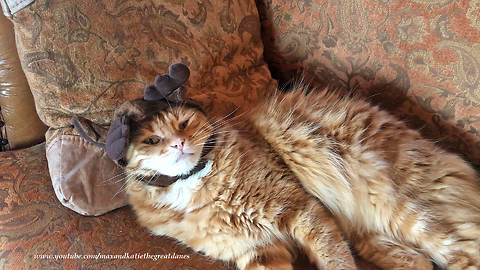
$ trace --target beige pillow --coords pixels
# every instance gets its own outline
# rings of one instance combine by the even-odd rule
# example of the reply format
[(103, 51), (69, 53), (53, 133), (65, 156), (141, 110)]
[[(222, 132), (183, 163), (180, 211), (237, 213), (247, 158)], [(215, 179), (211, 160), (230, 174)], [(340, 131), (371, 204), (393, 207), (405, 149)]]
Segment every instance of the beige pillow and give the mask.
[(123, 1), (56, 1), (38, 0), (13, 16), (21, 61), (33, 93), (40, 118), (51, 128), (47, 133), (47, 158), (52, 181), (59, 200), (68, 207), (84, 215), (98, 215), (126, 204), (125, 194), (121, 190), (124, 182), (122, 173), (106, 155), (104, 151), (80, 138), (72, 127), (71, 117), (77, 115), (90, 121), (91, 130), (99, 141), (103, 141), (114, 110), (123, 101), (141, 96), (145, 86), (153, 83), (156, 75), (165, 73), (169, 65), (176, 62), (182, 62), (188, 65), (191, 71), (190, 79), (186, 84), (189, 96), (202, 104), (212, 117), (220, 117), (239, 107), (244, 107), (275, 85), (263, 60), (263, 47), (260, 35), (260, 24), (254, 0), (228, 1), (127, 0)]

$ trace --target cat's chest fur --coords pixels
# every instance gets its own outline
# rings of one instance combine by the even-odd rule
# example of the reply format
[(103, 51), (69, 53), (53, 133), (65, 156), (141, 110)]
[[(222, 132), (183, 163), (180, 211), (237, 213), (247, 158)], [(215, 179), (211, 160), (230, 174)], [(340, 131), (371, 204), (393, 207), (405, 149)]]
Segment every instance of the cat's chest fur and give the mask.
[[(277, 229), (272, 225), (276, 222), (269, 217), (275, 217), (282, 213), (284, 207), (279, 198), (286, 195), (279, 195), (275, 198), (268, 198), (273, 193), (279, 193), (283, 190), (279, 185), (275, 185), (274, 181), (279, 181), (284, 174), (277, 164), (271, 164), (273, 159), (266, 157), (264, 152), (255, 147), (247, 147), (245, 140), (233, 140), (234, 135), (228, 134), (229, 139), (218, 137), (223, 141), (230, 141), (231, 145), (219, 147), (208, 156), (211, 160), (207, 162), (205, 168), (186, 179), (177, 181), (166, 189), (147, 185), (143, 183), (133, 184), (128, 188), (129, 198), (136, 212), (140, 223), (149, 228), (154, 234), (171, 236), (181, 241), (194, 249), (205, 253), (210, 256), (227, 260), (233, 257), (239, 256), (260, 243), (258, 238), (273, 239), (278, 237)], [(288, 190), (294, 188), (294, 184), (281, 181), (286, 185), (287, 190), (285, 194), (292, 195)], [(277, 167), (276, 172), (270, 173), (265, 168)], [(238, 141), (244, 142), (240, 148)], [(263, 178), (265, 182), (257, 181)], [(278, 199), (278, 206), (274, 203)], [(257, 237), (251, 235), (262, 235)], [(253, 162), (259, 160), (263, 162)]]
[[(160, 208), (164, 206), (168, 208), (176, 211), (188, 213), (195, 209), (202, 206), (200, 205), (193, 205), (195, 192), (199, 190), (201, 186), (201, 181), (206, 175), (210, 173), (212, 169), (213, 160), (208, 160), (204, 168), (196, 173), (187, 178), (180, 181), (175, 182), (169, 187), (167, 191), (158, 196), (152, 196), (152, 201), (153, 199)], [(145, 187), (150, 190), (151, 193), (155, 193), (156, 187), (152, 186)]]

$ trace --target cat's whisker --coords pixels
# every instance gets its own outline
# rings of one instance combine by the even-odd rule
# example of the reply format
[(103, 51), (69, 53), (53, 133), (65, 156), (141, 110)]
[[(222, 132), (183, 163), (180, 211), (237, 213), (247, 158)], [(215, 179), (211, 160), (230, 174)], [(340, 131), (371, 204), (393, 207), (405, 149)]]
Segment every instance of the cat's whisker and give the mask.
[(216, 130), (214, 129), (216, 128), (211, 125), (212, 124), (208, 125), (207, 126), (208, 122), (205, 122), (201, 127), (197, 129), (193, 135), (191, 137), (193, 138), (199, 134), (204, 132), (209, 133), (208, 130), (210, 127), (212, 130)]
[[(128, 177), (127, 171), (123, 173), (118, 175), (109, 179), (110, 180), (106, 180), (97, 185), (98, 186), (110, 185), (114, 184), (119, 183), (126, 180)], [(111, 181), (115, 178), (121, 176), (119, 175), (123, 175), (124, 176), (119, 179), (114, 181)]]
[(144, 179), (149, 175), (143, 174), (140, 176), (142, 177), (135, 179), (139, 181), (135, 181), (138, 182), (145, 182)]
[(228, 123), (229, 123), (242, 116), (248, 112), (244, 112), (240, 114), (235, 116), (228, 119), (227, 118), (239, 109), (237, 108), (232, 112), (225, 116), (211, 123), (210, 124), (210, 125), (214, 130), (219, 128), (223, 126)]
[(128, 183), (131, 181), (129, 181), (133, 176), (134, 178), (134, 174), (131, 174), (127, 175), (126, 181), (123, 184), (112, 197), (112, 199), (116, 197), (117, 195), (121, 193), (128, 187)]
[(199, 132), (203, 132), (205, 130), (203, 129), (208, 123), (208, 121), (205, 121), (207, 122), (203, 122), (205, 123), (200, 127), (193, 133), (192, 137), (195, 137)]
[(210, 124), (211, 127), (215, 128), (215, 126), (217, 123), (217, 122), (221, 121), (226, 118), (227, 118), (231, 115), (235, 113), (238, 109), (238, 107), (231, 112), (223, 117), (210, 123), (211, 122), (207, 121), (191, 136), (193, 137), (201, 131), (203, 127), (204, 127), (208, 124)]
[[(207, 131), (207, 133), (211, 133), (206, 130), (209, 128), (213, 128), (211, 129), (216, 130), (221, 127), (229, 123), (242, 116), (248, 112), (244, 112), (231, 118), (227, 119), (230, 116), (238, 110), (238, 108), (236, 109), (225, 116), (221, 118), (210, 123), (211, 124), (207, 126), (205, 125), (209, 123), (208, 122), (204, 123), (191, 137), (193, 138), (198, 134), (202, 132)], [(246, 120), (243, 120), (239, 122), (240, 123)], [(233, 124), (235, 125), (239, 123), (237, 123)]]
[[(241, 117), (250, 111), (251, 110), (248, 110), (244, 112), (229, 119), (225, 120), (222, 119), (226, 118), (224, 117), (220, 120), (223, 120), (222, 122), (216, 124), (212, 124), (215, 130), (216, 129), (224, 125), (237, 119)], [(244, 120), (241, 121), (237, 123), (240, 123), (246, 121)]]
[(213, 135), (215, 136), (215, 135), (231, 133), (240, 132), (248, 132), (245, 130), (240, 130), (236, 129), (238, 130), (224, 130), (216, 131), (210, 134), (208, 134), (200, 138), (201, 139), (203, 139), (209, 137)]
[(195, 144), (204, 139), (205, 139), (209, 140), (207, 139), (212, 136), (212, 134), (208, 134), (206, 135), (205, 135), (199, 138), (195, 138), (193, 141), (193, 144)]
[(125, 176), (127, 175), (133, 171), (137, 171), (136, 170), (132, 170), (132, 169), (125, 168), (123, 172), (116, 175), (108, 179), (101, 182), (101, 183), (105, 183), (109, 182), (114, 179), (123, 175), (125, 177), (122, 177), (120, 181), (115, 181), (112, 183), (116, 183), (119, 182), (127, 177)]
[(139, 182), (137, 179), (138, 175), (141, 175), (141, 177), (144, 177), (144, 174), (142, 173), (143, 169), (142, 168), (138, 168), (138, 169), (133, 170), (131, 174), (128, 176), (130, 176), (124, 184), (119, 190), (115, 195), (117, 195), (117, 193), (120, 193), (131, 187), (133, 184), (138, 185), (138, 181)]
[(240, 108), (237, 108), (235, 109), (231, 112), (217, 120), (216, 119), (213, 123), (209, 123), (213, 126), (214, 126), (219, 122), (225, 119), (226, 119), (237, 111)]
[[(193, 144), (195, 144), (204, 139), (211, 137), (213, 134), (213, 136), (221, 134), (231, 133), (234, 131), (230, 131), (226, 130), (228, 131), (217, 131), (211, 134), (208, 134), (199, 138), (197, 138), (193, 140)], [(242, 131), (237, 131), (240, 132)]]
[(121, 193), (125, 191), (134, 185), (137, 185), (138, 181), (135, 180), (134, 177), (131, 177), (126, 183), (126, 185), (121, 188), (123, 189), (120, 189), (118, 193)]
[(151, 170), (147, 173), (152, 175), (149, 177), (151, 178), (147, 181), (147, 185), (148, 184), (154, 179), (156, 175), (154, 170)]
[[(129, 172), (125, 171), (123, 172), (118, 174), (112, 177), (101, 182), (101, 184), (105, 184), (110, 182), (112, 180), (123, 175), (125, 175)], [(117, 181), (111, 182), (114, 183), (120, 182), (116, 180)], [(121, 182), (121, 180), (125, 178), (126, 177), (122, 177), (120, 180)]]
[(360, 88), (361, 85), (365, 83), (365, 81), (363, 81), (361, 82), (356, 84), (353, 88), (348, 91), (352, 93), (353, 93), (359, 88)]
[(216, 140), (218, 141), (213, 141), (209, 142), (199, 143), (195, 144), (195, 146), (204, 146), (206, 147), (211, 146), (213, 148), (220, 143), (224, 143), (236, 141), (234, 140)]
[[(228, 138), (228, 136), (223, 136), (217, 137), (213, 140), (208, 140), (204, 142), (202, 142), (207, 136), (202, 136), (204, 137), (192, 139), (192, 144), (195, 145), (206, 143), (207, 144), (213, 144), (223, 142), (229, 142), (233, 141), (244, 140), (240, 137)], [(208, 136), (214, 136), (223, 134), (236, 133), (249, 132), (245, 130), (237, 130), (235, 131), (221, 131), (215, 132), (209, 135)]]

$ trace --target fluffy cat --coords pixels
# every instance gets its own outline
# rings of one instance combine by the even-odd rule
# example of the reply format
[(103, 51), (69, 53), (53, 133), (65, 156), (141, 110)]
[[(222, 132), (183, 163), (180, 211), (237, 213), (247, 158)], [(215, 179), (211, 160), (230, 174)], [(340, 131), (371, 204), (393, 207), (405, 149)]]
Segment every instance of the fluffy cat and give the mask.
[(234, 127), (224, 120), (215, 122), (208, 119), (202, 111), (191, 107), (179, 105), (161, 111), (140, 122), (133, 121), (130, 127), (131, 136), (122, 163), (129, 175), (126, 185), (128, 196), (140, 224), (155, 234), (173, 237), (195, 250), (217, 259), (235, 262), (239, 269), (291, 269), (296, 247), (302, 248), (319, 269), (356, 269), (353, 257), (334, 220), (317, 198), (306, 191), (278, 154), (271, 148), (267, 142), (246, 123)]
[[(156, 234), (174, 237), (196, 250), (218, 259), (235, 262), (240, 269), (290, 269), (295, 245), (300, 246), (320, 269), (355, 269), (351, 255), (336, 226), (344, 232), (347, 239), (360, 255), (384, 269), (432, 269), (431, 259), (441, 267), (449, 269), (480, 269), (480, 188), (473, 169), (459, 157), (441, 150), (386, 112), (363, 101), (326, 90), (306, 92), (304, 86), (299, 85), (290, 93), (276, 93), (255, 106), (233, 124), (224, 121), (212, 122), (199, 109), (183, 106), (170, 108), (132, 126), (132, 136), (126, 152), (125, 165), (130, 176), (127, 185), (127, 192), (140, 223)], [(335, 222), (319, 201), (331, 210)]]
[(358, 99), (339, 95), (331, 91), (313, 91), (306, 95), (302, 85), (290, 93), (284, 94), (277, 93), (251, 110), (249, 119), (255, 129), (282, 157), (284, 161), (307, 190), (321, 200), (331, 211), (350, 242), (360, 255), (384, 269), (432, 269), (431, 260), (445, 269), (480, 269), (480, 188), (474, 170), (462, 159), (437, 147), (433, 143), (422, 138), (418, 132), (410, 129), (402, 122), (378, 108)]

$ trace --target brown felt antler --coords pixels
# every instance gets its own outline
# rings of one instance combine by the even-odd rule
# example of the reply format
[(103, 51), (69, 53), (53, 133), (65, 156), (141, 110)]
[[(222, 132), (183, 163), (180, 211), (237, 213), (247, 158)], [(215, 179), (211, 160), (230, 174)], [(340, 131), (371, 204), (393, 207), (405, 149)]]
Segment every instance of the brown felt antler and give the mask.
[(173, 105), (170, 103), (179, 103), (183, 101), (182, 85), (186, 82), (190, 75), (190, 71), (188, 67), (181, 63), (171, 64), (168, 74), (158, 75), (155, 80), (155, 83), (145, 88), (143, 100), (135, 100), (121, 106), (116, 113), (116, 118), (113, 122), (109, 130), (106, 140), (106, 151), (110, 158), (115, 161), (120, 161), (124, 156), (129, 142), (130, 130), (130, 123), (129, 119), (132, 118), (137, 121), (143, 120), (146, 117), (154, 112), (161, 111)]
[(190, 75), (190, 71), (187, 66), (181, 63), (177, 63), (170, 66), (168, 74), (160, 75), (156, 77), (154, 85), (148, 86), (144, 91), (144, 99), (148, 101), (155, 101), (163, 99), (166, 99), (170, 101), (183, 101), (181, 100), (175, 100), (180, 96), (176, 95), (172, 95), (175, 90), (180, 89), (183, 85), (188, 79)]
[(121, 159), (124, 157), (126, 149), (129, 143), (131, 123), (131, 120), (140, 121), (155, 113), (180, 104), (186, 104), (196, 108), (204, 112), (202, 108), (193, 102), (184, 102), (183, 97), (185, 90), (182, 86), (188, 79), (190, 75), (190, 71), (188, 67), (181, 63), (171, 64), (168, 74), (158, 75), (155, 80), (154, 84), (146, 87), (144, 91), (144, 98), (129, 101), (123, 104), (116, 110), (114, 119), (108, 131), (105, 143), (98, 142), (95, 138), (88, 137), (91, 132), (86, 131), (78, 117), (74, 116), (73, 119), (74, 126), (82, 137), (100, 147), (105, 148), (109, 157), (115, 161), (122, 165)]

